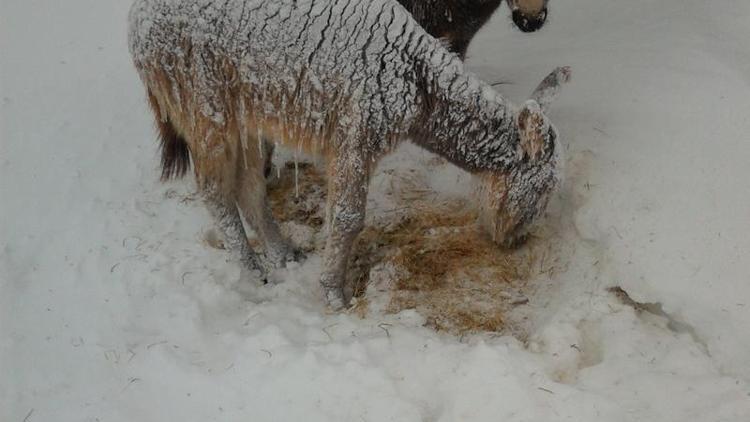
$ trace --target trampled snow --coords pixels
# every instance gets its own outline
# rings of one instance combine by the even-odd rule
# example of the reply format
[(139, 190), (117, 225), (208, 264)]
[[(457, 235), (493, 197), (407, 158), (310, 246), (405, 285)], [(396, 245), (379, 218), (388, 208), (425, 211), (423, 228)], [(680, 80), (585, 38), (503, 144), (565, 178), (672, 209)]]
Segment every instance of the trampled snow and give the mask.
[[(735, 421), (750, 420), (750, 160), (750, 24), (750, 5), (740, 0), (683, 0), (608, 2), (589, 0), (552, 0), (548, 25), (530, 36), (513, 29), (505, 6), (469, 48), (468, 67), (490, 82), (507, 81), (498, 88), (518, 105), (555, 66), (572, 65), (573, 79), (548, 112), (567, 148), (565, 185), (553, 203), (546, 223), (549, 242), (560, 257), (559, 271), (534, 281), (529, 304), (516, 310), (527, 338), (481, 334), (460, 337), (433, 331), (417, 313), (355, 315), (326, 313), (318, 284), (319, 256), (274, 275), (278, 283), (261, 287), (239, 280), (239, 265), (203, 241), (212, 225), (189, 181), (159, 184), (154, 126), (127, 49), (126, 30), (129, 2), (92, 0), (46, 1), (4, 0), (0, 10), (0, 421), (250, 420), (393, 421)], [(468, 179), (448, 165), (433, 166), (430, 155), (407, 145), (380, 166), (389, 169), (410, 169), (444, 196), (463, 195)], [(643, 306), (628, 304), (606, 289), (618, 285)], [(373, 215), (387, 201), (373, 184)]]

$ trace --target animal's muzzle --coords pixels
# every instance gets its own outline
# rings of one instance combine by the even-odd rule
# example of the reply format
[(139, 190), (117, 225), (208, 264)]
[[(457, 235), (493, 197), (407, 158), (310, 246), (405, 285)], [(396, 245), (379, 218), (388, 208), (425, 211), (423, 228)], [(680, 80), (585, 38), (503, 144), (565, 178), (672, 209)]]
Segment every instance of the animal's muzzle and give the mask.
[(512, 19), (516, 26), (522, 31), (527, 33), (536, 31), (544, 25), (547, 17), (547, 9), (546, 7), (535, 16), (529, 16), (525, 14), (519, 9), (513, 10), (512, 15)]

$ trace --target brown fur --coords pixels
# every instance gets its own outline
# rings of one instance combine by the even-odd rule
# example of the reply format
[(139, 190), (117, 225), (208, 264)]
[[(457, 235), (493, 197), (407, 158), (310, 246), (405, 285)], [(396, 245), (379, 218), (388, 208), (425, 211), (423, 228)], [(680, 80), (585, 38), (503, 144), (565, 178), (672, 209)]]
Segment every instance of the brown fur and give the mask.
[[(235, 193), (239, 175), (232, 170), (256, 166), (258, 160), (270, 152), (263, 142), (258, 140), (258, 134), (288, 147), (326, 156), (330, 138), (334, 136), (335, 124), (338, 113), (330, 113), (326, 129), (322, 131), (323, 137), (313, 135), (312, 131), (299, 128), (270, 116), (258, 116), (253, 113), (252, 103), (244, 89), (239, 83), (224, 85), (221, 94), (227, 104), (239, 104), (245, 101), (246, 107), (232, 107), (225, 110), (226, 122), (215, 122), (201, 113), (192, 94), (188, 89), (196, 75), (180, 74), (177, 85), (172, 83), (159, 67), (148, 67), (140, 71), (150, 79), (148, 95), (150, 104), (155, 116), (162, 141), (162, 179), (183, 176), (189, 167), (191, 155), (200, 187), (214, 186), (231, 196)], [(262, 100), (280, 104), (283, 96), (290, 97), (290, 93), (271, 93)], [(237, 71), (226, 59), (223, 74), (235, 75)], [(341, 110), (347, 107), (346, 99), (337, 99), (334, 93), (333, 98), (338, 104), (336, 109)], [(303, 119), (288, 119), (295, 122)]]

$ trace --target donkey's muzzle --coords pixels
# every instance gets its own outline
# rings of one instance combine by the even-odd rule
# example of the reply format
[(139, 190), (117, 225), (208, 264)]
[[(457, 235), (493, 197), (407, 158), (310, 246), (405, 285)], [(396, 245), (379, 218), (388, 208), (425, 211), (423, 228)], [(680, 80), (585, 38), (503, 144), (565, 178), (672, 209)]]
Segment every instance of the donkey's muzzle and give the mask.
[(545, 6), (538, 14), (531, 16), (525, 14), (519, 9), (513, 10), (512, 15), (512, 19), (516, 26), (522, 31), (527, 33), (536, 31), (544, 25), (547, 17), (547, 9)]

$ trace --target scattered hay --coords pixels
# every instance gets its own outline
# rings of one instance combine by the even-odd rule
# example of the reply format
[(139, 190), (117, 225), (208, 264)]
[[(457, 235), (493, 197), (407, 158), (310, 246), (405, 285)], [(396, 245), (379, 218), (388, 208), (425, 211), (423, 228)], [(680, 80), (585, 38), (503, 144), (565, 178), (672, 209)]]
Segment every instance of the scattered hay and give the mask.
[[(525, 302), (518, 291), (532, 273), (534, 255), (528, 248), (517, 251), (506, 251), (497, 246), (478, 228), (476, 211), (462, 201), (436, 204), (434, 192), (410, 181), (407, 176), (400, 185), (403, 190), (396, 190), (404, 206), (402, 210), (380, 223), (368, 225), (357, 239), (348, 271), (348, 294), (358, 298), (354, 313), (363, 316), (370, 312), (370, 303), (364, 296), (370, 284), (371, 269), (379, 265), (390, 265), (395, 268), (393, 279), (388, 281), (387, 291), (390, 296), (385, 311), (393, 314), (406, 309), (414, 309), (425, 317), (429, 326), (454, 333), (485, 331), (497, 332), (505, 328), (505, 315), (509, 309)], [(299, 196), (295, 195), (294, 164), (288, 165), (280, 180), (269, 191), (274, 214), (282, 221), (294, 221), (318, 229), (322, 227), (325, 200), (324, 177), (313, 165), (300, 163), (298, 169)]]
[[(390, 263), (400, 270), (392, 285), (390, 302), (386, 310), (393, 313), (406, 309), (415, 309), (427, 318), (427, 324), (437, 329), (460, 333), (478, 331), (501, 331), (504, 327), (504, 313), (514, 305), (515, 291), (519, 282), (526, 279), (531, 272), (531, 253), (504, 251), (494, 244), (476, 225), (476, 212), (461, 203), (450, 203), (437, 208), (420, 203), (415, 206), (400, 223), (389, 228), (368, 227), (360, 237), (360, 243), (381, 249), (380, 253), (371, 254), (370, 259)], [(355, 253), (362, 254), (362, 248), (357, 248)], [(367, 278), (365, 274), (360, 277), (360, 282)], [(355, 292), (365, 290), (360, 286)]]
[(296, 170), (293, 162), (285, 164), (284, 170), (279, 173), (279, 177), (268, 186), (268, 197), (274, 215), (281, 221), (293, 221), (318, 229), (323, 226), (325, 209), (322, 205), (325, 201), (325, 179), (312, 163), (298, 162)]

